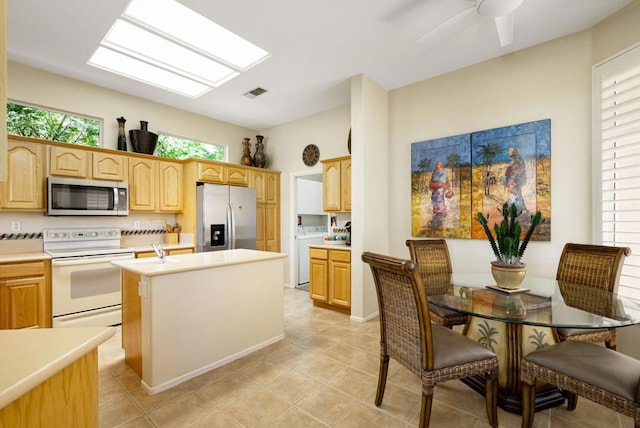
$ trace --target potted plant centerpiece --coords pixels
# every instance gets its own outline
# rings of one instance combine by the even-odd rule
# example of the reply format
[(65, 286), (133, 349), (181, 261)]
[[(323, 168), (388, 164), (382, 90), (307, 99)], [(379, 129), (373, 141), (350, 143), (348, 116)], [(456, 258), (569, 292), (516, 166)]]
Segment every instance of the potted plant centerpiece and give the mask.
[(520, 239), (522, 232), (522, 227), (517, 219), (522, 212), (513, 204), (505, 203), (500, 211), (503, 217), (500, 224), (494, 224), (495, 238), (489, 229), (487, 218), (481, 212), (477, 213), (477, 221), (482, 225), (497, 260), (492, 262), (491, 271), (498, 287), (508, 289), (518, 289), (526, 274), (525, 268), (526, 264), (520, 261), (530, 239), (536, 227), (544, 222), (540, 210), (531, 216), (531, 224), (522, 241)]

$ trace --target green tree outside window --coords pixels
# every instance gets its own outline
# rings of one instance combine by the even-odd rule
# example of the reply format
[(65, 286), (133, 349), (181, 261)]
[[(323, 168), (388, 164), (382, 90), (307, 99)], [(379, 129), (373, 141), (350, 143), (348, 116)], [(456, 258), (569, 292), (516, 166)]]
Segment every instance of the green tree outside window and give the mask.
[(156, 148), (156, 154), (161, 157), (176, 159), (183, 159), (194, 158), (220, 161), (224, 161), (225, 150), (223, 146), (219, 146), (215, 145), (159, 133), (158, 136), (158, 142)]
[(41, 139), (98, 147), (100, 146), (100, 134), (101, 124), (100, 120), (73, 115), (68, 113), (60, 112), (13, 103), (7, 103), (7, 132), (11, 134)]

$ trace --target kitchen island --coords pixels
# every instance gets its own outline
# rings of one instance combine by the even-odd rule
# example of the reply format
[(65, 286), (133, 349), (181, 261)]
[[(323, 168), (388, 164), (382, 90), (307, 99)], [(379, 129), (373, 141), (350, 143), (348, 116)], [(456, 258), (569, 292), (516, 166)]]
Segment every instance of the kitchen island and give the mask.
[(111, 262), (122, 269), (123, 316), (122, 321), (123, 347), (125, 351), (125, 361), (141, 376), (143, 388), (150, 394), (157, 393), (257, 350), (284, 338), (283, 261), (287, 254), (241, 249), (168, 256), (163, 264), (157, 257)]

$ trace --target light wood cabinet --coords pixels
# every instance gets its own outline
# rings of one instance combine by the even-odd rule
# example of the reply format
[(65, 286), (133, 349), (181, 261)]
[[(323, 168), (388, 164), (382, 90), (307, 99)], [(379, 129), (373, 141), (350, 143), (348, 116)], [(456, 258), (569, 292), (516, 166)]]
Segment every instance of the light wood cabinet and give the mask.
[(327, 212), (351, 212), (351, 158), (348, 156), (340, 158), (322, 160), (323, 166), (323, 209)]
[(42, 328), (51, 326), (51, 295), (50, 272), (50, 260), (9, 263), (0, 264), (0, 329)]
[(0, 183), (0, 209), (5, 210), (28, 211), (44, 211), (45, 206), (44, 191), (44, 146), (40, 144), (17, 141), (9, 139), (8, 144), (7, 159), (8, 171), (7, 180)]
[(280, 252), (280, 212), (279, 189), (279, 182), (280, 174), (276, 172), (266, 171), (258, 171), (252, 170), (250, 176), (250, 186), (256, 190), (256, 248), (259, 250), (276, 252)]
[(122, 155), (104, 152), (93, 151), (71, 147), (56, 146), (49, 146), (49, 175), (92, 179), (96, 179), (116, 181), (126, 181), (127, 176), (126, 157)]
[(94, 152), (92, 155), (92, 178), (97, 179), (117, 181), (127, 181), (128, 177), (127, 162), (127, 157), (125, 156), (111, 153), (99, 152)]
[(49, 174), (56, 176), (63, 176), (81, 178), (90, 178), (90, 171), (89, 167), (91, 160), (91, 152), (71, 147), (49, 146)]
[(181, 212), (183, 209), (183, 165), (179, 163), (164, 161), (159, 161), (159, 211), (168, 212)]
[(249, 186), (249, 175), (247, 169), (242, 167), (230, 166), (226, 166), (226, 184), (242, 186)]
[(223, 165), (210, 163), (198, 162), (197, 165), (197, 177), (196, 177), (198, 181), (216, 183), (225, 183), (225, 168)]
[(181, 212), (183, 208), (183, 164), (175, 162), (132, 157), (129, 161), (129, 211), (175, 212)]
[(131, 158), (129, 161), (129, 211), (155, 211), (157, 206), (156, 199), (156, 192), (155, 183), (157, 180), (157, 160), (141, 158)]
[(350, 312), (351, 292), (351, 252), (347, 250), (316, 248), (311, 247), (310, 250), (310, 284), (309, 289), (310, 297), (313, 301), (314, 305), (338, 310), (344, 312)]

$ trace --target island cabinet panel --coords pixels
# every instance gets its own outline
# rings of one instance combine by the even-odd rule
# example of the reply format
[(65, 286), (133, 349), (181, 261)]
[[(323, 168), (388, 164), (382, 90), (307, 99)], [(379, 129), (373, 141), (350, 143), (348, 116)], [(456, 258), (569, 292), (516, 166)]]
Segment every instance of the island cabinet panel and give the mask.
[(50, 276), (50, 260), (40, 261), (0, 264), (0, 329), (14, 329), (44, 327), (51, 327), (51, 299)]
[[(142, 344), (141, 315), (141, 300), (138, 290), (138, 284), (140, 280), (140, 275), (126, 270), (121, 270), (122, 280), (122, 346), (125, 351), (125, 362), (142, 378)], [(135, 258), (144, 257), (151, 257), (150, 253), (137, 253)]]
[(5, 210), (28, 211), (43, 211), (45, 207), (44, 189), (45, 185), (44, 172), (44, 146), (40, 144), (18, 141), (9, 138), (8, 144), (7, 159), (8, 172), (6, 181), (0, 182), (0, 209)]
[(156, 211), (156, 191), (155, 184), (157, 181), (157, 161), (148, 159), (138, 158), (133, 158), (129, 160), (129, 211)]
[(310, 285), (309, 289), (310, 297), (313, 301), (314, 305), (332, 309), (347, 313), (350, 313), (351, 291), (351, 254), (349, 250), (341, 250), (310, 247)]
[(49, 146), (49, 175), (62, 176), (80, 178), (90, 178), (90, 172), (91, 152), (70, 147)]

